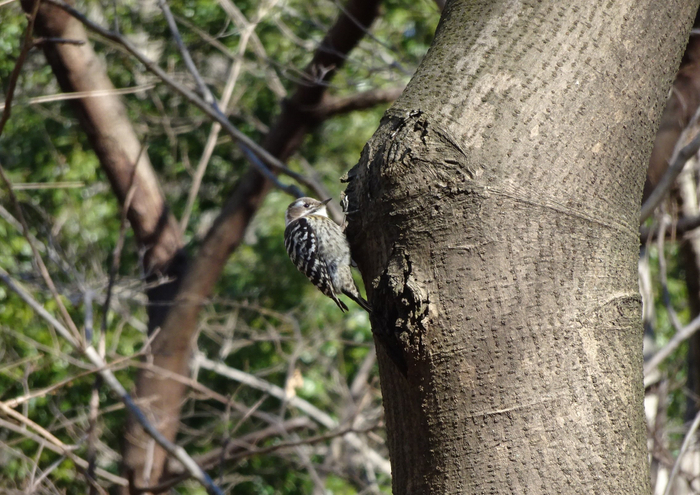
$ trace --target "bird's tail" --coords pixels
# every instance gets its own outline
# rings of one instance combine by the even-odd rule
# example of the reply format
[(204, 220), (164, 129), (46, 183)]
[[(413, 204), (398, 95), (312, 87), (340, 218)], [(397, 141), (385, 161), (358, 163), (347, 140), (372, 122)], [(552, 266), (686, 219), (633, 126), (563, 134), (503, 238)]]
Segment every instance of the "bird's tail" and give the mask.
[(343, 292), (346, 296), (350, 298), (369, 313), (373, 313), (371, 307), (367, 301), (357, 294), (354, 294), (349, 291), (343, 291)]

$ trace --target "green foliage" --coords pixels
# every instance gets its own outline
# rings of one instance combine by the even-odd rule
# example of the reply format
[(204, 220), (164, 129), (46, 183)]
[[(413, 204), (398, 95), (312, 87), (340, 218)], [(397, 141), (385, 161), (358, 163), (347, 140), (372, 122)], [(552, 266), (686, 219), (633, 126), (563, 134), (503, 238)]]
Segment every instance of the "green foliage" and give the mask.
[[(294, 393), (342, 422), (347, 387), (373, 349), (367, 314), (353, 305), (347, 316), (340, 313), (334, 303), (314, 289), (286, 257), (282, 239), (284, 210), (291, 198), (273, 191), (255, 218), (243, 244), (232, 255), (210, 303), (201, 314), (200, 352), (284, 388), (291, 368), (301, 375)], [(78, 183), (71, 187), (16, 189), (31, 232), (70, 313), (82, 330), (85, 323), (85, 293), (93, 292), (93, 328), (100, 329), (109, 264), (118, 238), (121, 209), (68, 101), (33, 102), (31, 98), (61, 93), (40, 49), (31, 51), (20, 78), (10, 120), (0, 136), (0, 161), (13, 183)], [(16, 409), (68, 445), (77, 445), (76, 455), (86, 459), (89, 404), (95, 380), (94, 370), (14, 293), (0, 284), (0, 401), (35, 394)], [(114, 43), (90, 36), (96, 52), (103, 58), (109, 76), (117, 88), (140, 87), (140, 91), (124, 96), (128, 115), (147, 150), (171, 209), (179, 219), (212, 123), (200, 111), (144, 70), (140, 64)], [(233, 99), (231, 122), (260, 143), (279, 112), (284, 92), (294, 91), (300, 73), (339, 12), (336, 2), (274, 2), (255, 29), (265, 55), (246, 48)], [(405, 85), (429, 45), (439, 15), (434, 4), (425, 0), (407, 6), (394, 0), (383, 4), (381, 17), (332, 82), (330, 95), (347, 96), (362, 90)], [(343, 188), (337, 179), (357, 161), (362, 147), (377, 126), (385, 107), (335, 117), (318, 128), (290, 161), (290, 167), (305, 174), (313, 172), (337, 201)], [(216, 1), (178, 0), (169, 3), (193, 58), (216, 95), (221, 94), (231, 64), (241, 48), (240, 31)], [(146, 315), (138, 247), (128, 229), (105, 335), (106, 360), (114, 361), (133, 356), (144, 346)], [(244, 458), (226, 468), (224, 485), (234, 494), (309, 494), (315, 487), (305, 462), (320, 462), (330, 442), (322, 442), (306, 459), (290, 450)], [(180, 53), (156, 4), (133, 2), (104, 3), (89, 1), (76, 6), (107, 27), (116, 25), (172, 75), (190, 85)], [(47, 492), (88, 493), (88, 484), (73, 464), (30, 439), (0, 427), (2, 449), (0, 490), (26, 490), (38, 469), (52, 469), (40, 488)], [(214, 156), (210, 159), (186, 233), (191, 253), (249, 164), (231, 139), (220, 135)], [(183, 407), (183, 433), (177, 441), (195, 455), (268, 425), (254, 416), (242, 418), (212, 398), (196, 397)], [(17, 214), (3, 186), (0, 190), (0, 205), (16, 220), (0, 214), (0, 265), (55, 316), (59, 312), (36, 268), (29, 245), (16, 224)], [(104, 386), (99, 391), (100, 405), (98, 466), (116, 474), (126, 414)], [(17, 2), (0, 7), (0, 86), (5, 93), (27, 21)], [(266, 414), (280, 414), (281, 401), (202, 369), (196, 377), (202, 385)], [(347, 465), (324, 476), (326, 490), (340, 494), (358, 493), (365, 484)], [(138, 368), (127, 361), (115, 372), (127, 389), (132, 387)], [(234, 2), (248, 20), (254, 18), (261, 2)], [(191, 480), (179, 486), (179, 493), (205, 493), (201, 486)], [(379, 410), (379, 393), (373, 382), (369, 403)], [(266, 439), (258, 447), (272, 446), (296, 437)], [(283, 419), (300, 415), (298, 410), (284, 405)], [(380, 489), (389, 494), (391, 481), (379, 475)], [(217, 44), (210, 43), (200, 33), (216, 38)]]

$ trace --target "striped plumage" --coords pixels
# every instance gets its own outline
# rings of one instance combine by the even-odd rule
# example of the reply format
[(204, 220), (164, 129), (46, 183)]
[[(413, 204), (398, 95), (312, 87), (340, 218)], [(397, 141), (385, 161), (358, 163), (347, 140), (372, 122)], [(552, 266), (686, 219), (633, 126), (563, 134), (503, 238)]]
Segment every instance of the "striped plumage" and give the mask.
[(312, 198), (300, 198), (290, 204), (286, 212), (285, 247), (290, 258), (297, 268), (324, 294), (332, 299), (343, 312), (349, 309), (337, 296), (341, 294), (348, 296), (369, 312), (370, 308), (367, 302), (361, 297), (352, 277), (350, 265), (351, 260), (348, 242), (340, 227), (328, 217), (325, 206), (329, 200), (321, 202)]

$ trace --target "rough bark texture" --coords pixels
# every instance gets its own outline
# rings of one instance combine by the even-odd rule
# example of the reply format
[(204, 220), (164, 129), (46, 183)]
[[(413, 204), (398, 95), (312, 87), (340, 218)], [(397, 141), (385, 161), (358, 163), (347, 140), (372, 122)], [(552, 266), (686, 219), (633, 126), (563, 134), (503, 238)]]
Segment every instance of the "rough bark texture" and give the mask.
[[(198, 316), (202, 302), (208, 298), (230, 254), (242, 241), (247, 227), (272, 185), (253, 169), (245, 175), (228, 201), (208, 234), (182, 282), (181, 288), (159, 334), (152, 344), (153, 363), (160, 367), (183, 375), (187, 374), (193, 339), (196, 334)], [(284, 103), (280, 116), (263, 143), (264, 148), (284, 162), (298, 149), (307, 133), (321, 121), (316, 109), (321, 106), (326, 96), (327, 83), (344, 63), (346, 56), (362, 38), (378, 13), (379, 0), (351, 0), (325, 38), (305, 72), (309, 77), (308, 84), (300, 84), (292, 97)], [(137, 378), (137, 396), (147, 398), (152, 417), (166, 438), (174, 439), (178, 430), (180, 410), (186, 387), (180, 382), (161, 378), (148, 371), (142, 371)], [(126, 433), (128, 442), (124, 454), (125, 470), (133, 473), (137, 487), (155, 484), (160, 479), (164, 466), (165, 452), (157, 446), (153, 449), (152, 471), (144, 473), (144, 466), (148, 465), (149, 445), (153, 442), (136, 422), (131, 422)]]
[(348, 234), (374, 310), (371, 320), (382, 350), (400, 354), (407, 364), (406, 378), (384, 354), (379, 356), (395, 494), (448, 493), (570, 493), (641, 494), (650, 493), (643, 408), (641, 303), (637, 284), (638, 216), (645, 169), (658, 119), (680, 60), (697, 6), (697, 0), (590, 2), (448, 1), (432, 48), (404, 93), (388, 112), (348, 178), (349, 219)]

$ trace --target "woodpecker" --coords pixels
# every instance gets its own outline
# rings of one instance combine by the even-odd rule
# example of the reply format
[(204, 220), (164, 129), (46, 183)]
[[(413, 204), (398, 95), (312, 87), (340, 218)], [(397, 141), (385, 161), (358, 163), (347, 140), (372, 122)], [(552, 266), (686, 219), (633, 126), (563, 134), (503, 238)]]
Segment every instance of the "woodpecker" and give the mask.
[(320, 201), (306, 196), (293, 201), (286, 210), (285, 221), (286, 228), (284, 233), (285, 247), (290, 258), (297, 268), (324, 294), (332, 299), (344, 313), (349, 308), (337, 297), (341, 294), (346, 295), (367, 311), (371, 312), (370, 304), (361, 297), (352, 277), (350, 251), (348, 242), (340, 227), (328, 217), (326, 205), (330, 200)]

